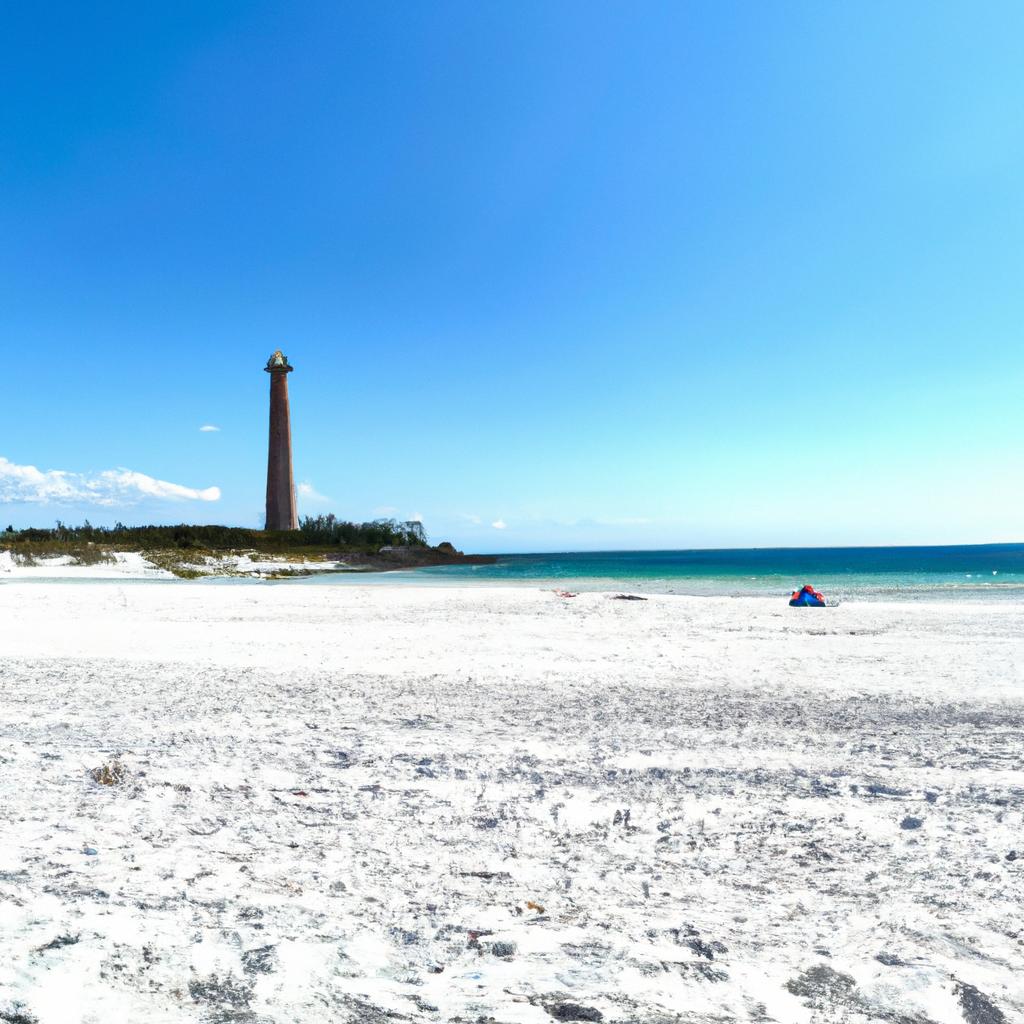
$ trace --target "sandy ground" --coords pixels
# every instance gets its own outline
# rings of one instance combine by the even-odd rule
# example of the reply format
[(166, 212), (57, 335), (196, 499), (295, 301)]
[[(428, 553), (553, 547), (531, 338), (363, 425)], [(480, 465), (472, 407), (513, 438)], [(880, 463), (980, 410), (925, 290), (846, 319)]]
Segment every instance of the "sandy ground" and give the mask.
[[(35, 581), (158, 580), (175, 580), (175, 574), (150, 562), (142, 552), (110, 552), (111, 561), (83, 565), (71, 556), (38, 557), (31, 566), (24, 564), (8, 550), (0, 550), (0, 582), (31, 580)], [(325, 572), (349, 568), (345, 561), (306, 560), (277, 557), (262, 557), (254, 552), (249, 554), (231, 554), (218, 557), (207, 556), (200, 561), (180, 564), (192, 573), (215, 577), (246, 577), (261, 579), (288, 574)]]
[[(206, 584), (0, 583), (0, 1022), (52, 1024), (452, 1021), (545, 1024), (550, 1021), (985, 1024), (1024, 1021), (1024, 605), (852, 604), (825, 610), (787, 608), (784, 600), (659, 598), (633, 602), (520, 589)], [(119, 759), (126, 772), (112, 786), (95, 782), (89, 771)]]
[(57, 556), (40, 558), (33, 565), (25, 565), (15, 558), (9, 550), (0, 550), (0, 582), (19, 580), (80, 580), (87, 581), (117, 579), (130, 580), (175, 579), (172, 573), (155, 567), (138, 552), (117, 552), (111, 554), (112, 562), (101, 562), (90, 565), (80, 565), (70, 556)]

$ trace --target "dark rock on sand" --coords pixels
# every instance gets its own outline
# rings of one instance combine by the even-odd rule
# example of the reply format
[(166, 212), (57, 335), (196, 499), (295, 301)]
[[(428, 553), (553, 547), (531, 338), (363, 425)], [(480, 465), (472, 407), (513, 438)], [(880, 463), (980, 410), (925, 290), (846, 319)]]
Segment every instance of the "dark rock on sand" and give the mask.
[(694, 953), (708, 960), (713, 960), (716, 953), (722, 953), (727, 952), (727, 947), (720, 942), (714, 941), (707, 943), (698, 938), (686, 940), (685, 945), (689, 947)]
[(957, 985), (956, 991), (967, 1024), (1006, 1024), (1007, 1018), (989, 999), (974, 986), (962, 982)]
[(892, 787), (884, 784), (873, 783), (866, 786), (866, 790), (869, 795), (874, 796), (882, 796), (905, 797), (910, 795), (910, 790)]
[(206, 1003), (240, 1009), (247, 1009), (252, 995), (253, 987), (252, 983), (236, 979), (229, 975), (222, 978), (212, 975), (204, 979), (195, 979), (189, 983), (189, 992), (193, 1000), (198, 1003)]
[(274, 945), (267, 945), (243, 952), (241, 956), (244, 972), (250, 975), (272, 973), (276, 968), (277, 957)]
[(23, 1003), (16, 1002), (5, 1009), (0, 1009), (0, 1021), (4, 1024), (38, 1024), (38, 1018), (28, 1012)]
[(907, 966), (906, 962), (896, 955), (886, 952), (882, 952), (875, 956), (876, 960), (884, 965), (894, 967), (900, 967)]
[(795, 996), (806, 999), (815, 1005), (844, 1003), (849, 1000), (855, 989), (855, 982), (852, 977), (837, 971), (825, 965), (816, 965), (806, 970), (798, 977), (787, 982), (785, 988)]
[(604, 1019), (603, 1013), (596, 1009), (569, 1002), (563, 1002), (546, 1007), (547, 1012), (556, 1020), (565, 1021), (600, 1022)]
[(726, 972), (701, 961), (673, 962), (661, 961), (661, 967), (667, 971), (672, 971), (685, 978), (691, 978), (695, 980), (716, 983), (727, 981), (729, 977)]
[(38, 947), (37, 952), (44, 952), (58, 949), (78, 943), (80, 938), (78, 934), (74, 935), (66, 934), (57, 937), (45, 944)]
[(257, 1014), (247, 1009), (219, 1009), (210, 1012), (202, 1018), (201, 1024), (277, 1024), (272, 1018)]

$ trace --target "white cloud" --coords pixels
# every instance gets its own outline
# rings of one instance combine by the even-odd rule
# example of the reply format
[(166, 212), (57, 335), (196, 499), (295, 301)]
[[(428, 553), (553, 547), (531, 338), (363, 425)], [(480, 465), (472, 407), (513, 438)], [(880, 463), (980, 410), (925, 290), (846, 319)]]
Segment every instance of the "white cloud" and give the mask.
[(221, 428), (214, 425), (207, 424), (203, 425), (199, 428), (200, 432), (219, 432)]
[(459, 518), (473, 525), (479, 525), (481, 522), (481, 518), (476, 514), (458, 513)]
[(374, 509), (374, 515), (380, 517), (392, 517), (396, 515), (398, 510), (395, 506), (383, 505)]
[(15, 464), (0, 455), (0, 504), (24, 503), (45, 504), (86, 504), (104, 506), (132, 505), (146, 499), (192, 500), (210, 502), (220, 500), (220, 488), (194, 489), (154, 478), (145, 474), (125, 469), (107, 470), (93, 476), (59, 470), (40, 471), (36, 466)]
[(507, 528), (507, 524), (503, 520), (499, 518), (498, 520), (494, 521), (491, 525), (494, 529), (503, 530)]
[(317, 492), (311, 483), (307, 481), (302, 481), (297, 486), (297, 492), (300, 497), (312, 502), (329, 502), (331, 499)]
[(423, 517), (421, 513), (415, 513), (409, 517), (409, 522), (420, 523), (422, 524), (423, 521)]
[(146, 497), (165, 498), (181, 500), (217, 501), (221, 495), (219, 488), (196, 489), (160, 480), (138, 472), (126, 470), (111, 470), (100, 473), (100, 479), (123, 492), (131, 493), (135, 491)]

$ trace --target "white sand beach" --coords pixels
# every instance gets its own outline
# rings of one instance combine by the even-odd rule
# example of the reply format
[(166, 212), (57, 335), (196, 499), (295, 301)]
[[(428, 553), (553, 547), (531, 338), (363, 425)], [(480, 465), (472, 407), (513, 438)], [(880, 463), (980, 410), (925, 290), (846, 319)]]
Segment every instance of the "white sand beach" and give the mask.
[[(785, 600), (663, 597), (623, 602), (595, 592), (569, 599), (529, 588), (7, 582), (0, 593), (0, 1021), (46, 1024), (380, 1021), (543, 1023), (552, 1021), (984, 1024), (1024, 1020), (1024, 606), (1014, 603), (848, 603), (832, 609), (788, 609)], [(106, 787), (89, 771), (119, 759), (125, 778)]]
[[(72, 555), (33, 558), (28, 564), (17, 558), (8, 550), (0, 550), (0, 582), (26, 580), (40, 581), (151, 580), (174, 580), (177, 576), (166, 568), (156, 565), (141, 552), (114, 551), (106, 553), (104, 560), (85, 565)], [(247, 578), (262, 579), (291, 575), (329, 572), (349, 568), (346, 562), (338, 560), (311, 560), (260, 555), (255, 552), (245, 553), (226, 553), (220, 556), (206, 556), (185, 566), (196, 577)]]

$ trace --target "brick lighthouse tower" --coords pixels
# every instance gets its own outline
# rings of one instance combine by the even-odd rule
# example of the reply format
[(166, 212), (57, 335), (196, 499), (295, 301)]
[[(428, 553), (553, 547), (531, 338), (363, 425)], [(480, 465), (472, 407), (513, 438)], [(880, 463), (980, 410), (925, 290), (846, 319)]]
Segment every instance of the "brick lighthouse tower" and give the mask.
[(294, 530), (298, 528), (298, 523), (292, 461), (290, 418), (287, 376), (293, 369), (281, 351), (277, 350), (269, 359), (265, 369), (271, 376), (268, 466), (266, 501), (266, 530)]

